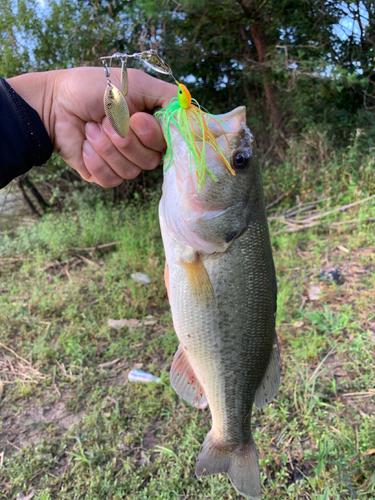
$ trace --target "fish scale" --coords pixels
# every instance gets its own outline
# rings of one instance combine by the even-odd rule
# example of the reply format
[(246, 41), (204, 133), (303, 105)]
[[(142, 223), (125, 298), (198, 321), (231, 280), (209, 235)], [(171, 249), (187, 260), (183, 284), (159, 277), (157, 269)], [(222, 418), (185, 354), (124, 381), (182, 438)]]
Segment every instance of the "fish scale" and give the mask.
[[(276, 299), (276, 280), (264, 202), (260, 170), (256, 162), (252, 162), (246, 171), (234, 176), (226, 168), (223, 162), (207, 148), (206, 161), (219, 182), (208, 179), (197, 197), (195, 190), (194, 175), (182, 160), (187, 156), (186, 148), (176, 133), (171, 132), (174, 163), (165, 175), (159, 214), (167, 265), (166, 279), (174, 326), (180, 342), (171, 370), (171, 383), (181, 397), (198, 406), (207, 398), (212, 416), (212, 427), (203, 444), (197, 460), (196, 473), (199, 477), (225, 472), (238, 492), (249, 499), (259, 499), (261, 489), (256, 448), (251, 433), (251, 418), (253, 403), (259, 408), (272, 400), (278, 389), (280, 364), (275, 327)], [(239, 151), (254, 154), (251, 134), (244, 123), (244, 107), (220, 117), (227, 124), (229, 141), (217, 141), (220, 145), (230, 144), (231, 151), (226, 151), (227, 158)]]
[[(232, 278), (233, 270), (232, 254), (238, 254), (238, 247), (250, 247), (252, 238), (250, 229), (232, 246), (226, 258), (217, 266), (215, 260), (202, 258), (211, 282), (218, 285), (214, 289), (215, 302), (209, 305), (212, 312), (208, 313), (206, 305), (197, 304), (192, 295), (182, 265), (173, 275), (171, 286), (176, 291), (172, 296), (171, 305), (179, 339), (187, 351), (187, 356), (193, 360), (196, 374), (202, 382), (210, 404), (215, 430), (230, 443), (237, 444), (246, 440), (242, 424), (243, 416), (249, 414), (254, 398), (254, 394), (267, 366), (274, 336), (274, 323), (275, 301), (269, 301), (269, 295), (275, 293), (275, 284), (270, 276), (253, 276), (245, 270), (253, 268), (248, 252), (241, 252), (236, 266), (236, 276)], [(239, 288), (246, 293), (239, 303), (235, 288)], [(240, 284), (237, 275), (239, 268), (244, 279)], [(264, 256), (257, 253), (256, 258), (260, 270), (259, 263)], [(246, 398), (235, 396), (243, 391), (246, 392)], [(245, 429), (247, 437), (250, 432), (250, 424)], [(239, 340), (238, 331), (243, 332)], [(252, 315), (247, 314), (249, 310), (253, 311)], [(227, 285), (221, 286), (225, 279)], [(264, 282), (267, 286), (263, 293)], [(266, 349), (260, 350), (266, 343)], [(260, 245), (254, 246), (262, 250)], [(264, 335), (265, 330), (269, 335)]]

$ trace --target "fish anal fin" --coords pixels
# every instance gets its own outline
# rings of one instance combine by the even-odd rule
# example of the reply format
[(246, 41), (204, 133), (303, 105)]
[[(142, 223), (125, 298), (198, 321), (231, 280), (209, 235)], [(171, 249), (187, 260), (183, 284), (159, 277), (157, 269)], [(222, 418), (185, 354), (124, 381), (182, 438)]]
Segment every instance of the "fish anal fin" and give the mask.
[(281, 363), (280, 358), (279, 344), (275, 332), (275, 336), (269, 362), (265, 373), (255, 392), (254, 404), (259, 409), (271, 402), (277, 394), (278, 392), (280, 381), (280, 367)]
[(206, 269), (198, 253), (196, 253), (193, 262), (187, 262), (183, 261), (182, 264), (186, 272), (190, 288), (195, 299), (200, 300), (208, 300), (213, 297), (213, 289)]
[(237, 492), (248, 499), (256, 500), (260, 500), (261, 496), (261, 486), (258, 461), (255, 443), (252, 438), (250, 442), (234, 448), (228, 449), (215, 443), (212, 429), (206, 437), (198, 456), (195, 471), (197, 477), (199, 478), (221, 473), (226, 473)]
[(207, 403), (206, 396), (203, 388), (199, 382), (192, 367), (184, 349), (180, 343), (180, 345), (175, 355), (170, 372), (170, 379), (172, 387), (180, 397), (197, 408), (203, 408)]

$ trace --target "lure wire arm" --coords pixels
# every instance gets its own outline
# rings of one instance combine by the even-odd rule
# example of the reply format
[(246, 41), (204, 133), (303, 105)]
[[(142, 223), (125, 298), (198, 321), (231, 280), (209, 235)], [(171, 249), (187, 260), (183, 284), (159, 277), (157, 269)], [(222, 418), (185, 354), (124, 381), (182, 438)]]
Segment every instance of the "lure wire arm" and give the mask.
[(103, 60), (101, 61), (104, 67), (105, 76), (107, 80), (107, 88), (111, 88), (112, 87), (112, 83), (110, 79), (110, 73), (106, 60)]
[(133, 58), (141, 61), (143, 64), (157, 72), (170, 75), (176, 81), (172, 73), (171, 68), (167, 64), (157, 53), (154, 49), (152, 49), (138, 53), (129, 54), (117, 52), (109, 56), (102, 56), (100, 59), (104, 65), (108, 59), (112, 64), (112, 59), (120, 59), (123, 67), (123, 60), (127, 61), (128, 58)]

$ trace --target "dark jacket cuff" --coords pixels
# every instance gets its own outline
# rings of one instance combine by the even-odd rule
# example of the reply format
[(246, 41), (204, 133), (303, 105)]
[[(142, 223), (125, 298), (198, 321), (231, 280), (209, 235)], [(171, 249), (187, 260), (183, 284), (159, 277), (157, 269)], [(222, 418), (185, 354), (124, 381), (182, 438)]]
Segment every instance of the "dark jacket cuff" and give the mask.
[(43, 164), (51, 157), (53, 150), (53, 145), (41, 120), (37, 112), (22, 99), (6, 81), (6, 80), (0, 77), (0, 188), (4, 187), (14, 178), (25, 173), (34, 166), (38, 166)]

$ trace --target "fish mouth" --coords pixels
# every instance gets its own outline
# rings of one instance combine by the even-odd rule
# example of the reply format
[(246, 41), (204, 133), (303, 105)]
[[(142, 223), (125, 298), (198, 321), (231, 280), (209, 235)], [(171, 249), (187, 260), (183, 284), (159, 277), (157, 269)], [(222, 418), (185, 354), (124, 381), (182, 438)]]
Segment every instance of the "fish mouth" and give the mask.
[(226, 113), (216, 115), (217, 117), (225, 123), (227, 121), (236, 117), (240, 119), (240, 121), (245, 121), (246, 115), (246, 107), (244, 106), (240, 106)]
[[(234, 133), (239, 130), (239, 124), (246, 123), (246, 106), (240, 106), (224, 114), (215, 115), (215, 118), (219, 121), (213, 120), (209, 120), (209, 127), (212, 134), (217, 138), (227, 134)], [(224, 127), (220, 126), (220, 122), (224, 124)]]
[[(240, 127), (240, 123), (246, 123), (246, 106), (240, 106), (224, 114), (212, 115), (212, 118), (208, 120), (208, 127), (213, 136), (217, 139), (228, 134), (236, 133)], [(201, 129), (197, 123), (193, 122), (191, 125), (195, 135), (199, 142), (202, 133)]]

